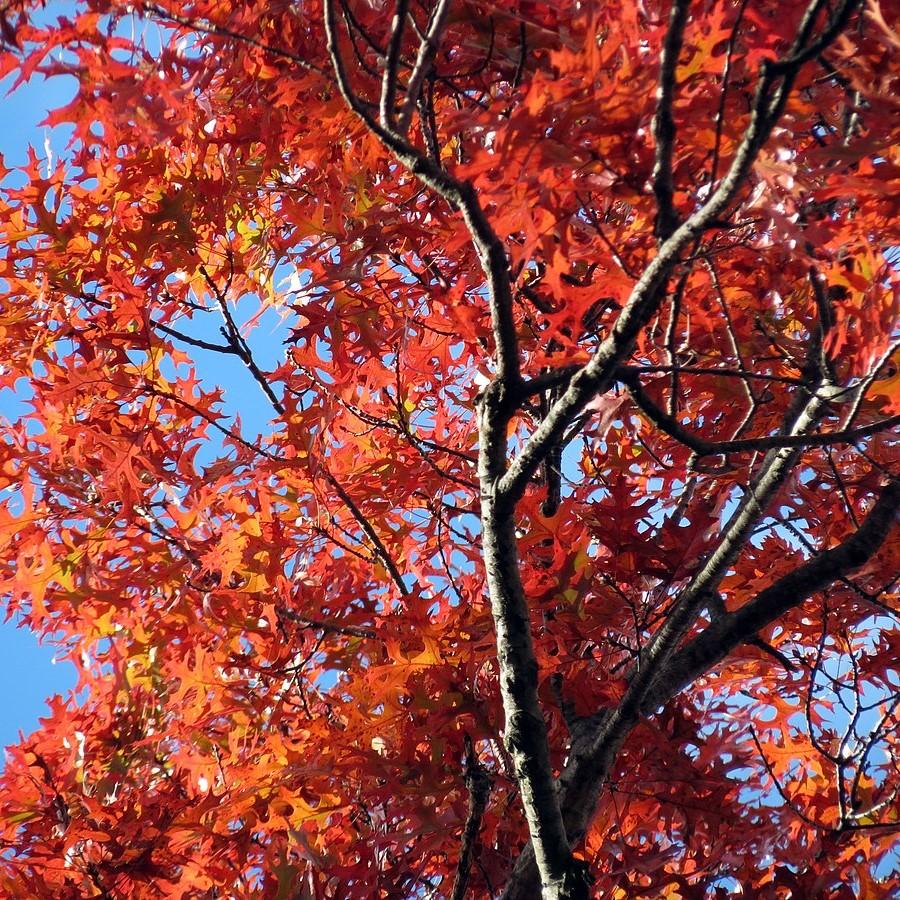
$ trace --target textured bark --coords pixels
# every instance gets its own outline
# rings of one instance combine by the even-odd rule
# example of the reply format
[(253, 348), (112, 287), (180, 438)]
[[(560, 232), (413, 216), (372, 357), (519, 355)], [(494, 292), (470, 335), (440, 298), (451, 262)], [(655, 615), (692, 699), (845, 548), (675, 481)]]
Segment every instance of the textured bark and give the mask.
[[(889, 482), (861, 527), (839, 545), (818, 555), (771, 585), (737, 611), (715, 620), (699, 635), (683, 646), (657, 674), (646, 689), (638, 710), (628, 719), (607, 717), (588, 735), (580, 735), (573, 740), (568, 765), (559, 780), (559, 791), (567, 833), (573, 843), (583, 835), (589, 825), (601, 790), (609, 775), (619, 750), (641, 715), (651, 715), (685, 688), (727, 658), (730, 653), (748, 639), (820, 590), (864, 565), (875, 556), (898, 523), (900, 508), (900, 479)], [(524, 900), (536, 896), (537, 876), (533, 851), (529, 845), (520, 856), (503, 895), (504, 900)]]
[[(521, 580), (515, 530), (515, 507), (538, 469), (549, 461), (592, 399), (612, 388), (640, 333), (663, 304), (668, 283), (686, 251), (725, 215), (781, 116), (801, 66), (821, 52), (840, 32), (859, 2), (847, 0), (836, 7), (818, 37), (813, 36), (825, 0), (811, 0), (792, 45), (782, 59), (762, 63), (750, 120), (729, 168), (704, 204), (679, 225), (675, 208), (671, 169), (676, 137), (672, 109), (675, 98), (677, 64), (690, 4), (673, 0), (661, 64), (657, 107), (653, 128), (657, 148), (652, 182), (659, 206), (656, 227), (658, 252), (641, 274), (613, 326), (589, 362), (572, 372), (520, 452), (510, 459), (507, 448), (507, 426), (533, 388), (522, 383), (510, 277), (505, 248), (494, 231), (471, 184), (455, 178), (406, 139), (406, 130), (424, 72), (434, 56), (448, 5), (443, 3), (421, 42), (409, 99), (395, 124), (396, 54), (389, 51), (384, 68), (379, 120), (353, 92), (338, 48), (333, 0), (325, 0), (325, 25), (335, 76), (344, 99), (400, 163), (462, 215), (485, 276), (493, 327), (495, 378), (481, 394), (478, 405), (479, 462), (483, 557), (495, 628), (501, 692), (505, 717), (504, 739), (515, 769), (531, 842), (518, 861), (503, 897), (578, 900), (587, 897), (586, 867), (574, 860), (569, 847), (584, 834), (603, 784), (637, 719), (663, 697), (663, 678), (686, 677), (700, 665), (713, 665), (707, 645), (698, 645), (690, 658), (678, 656), (678, 648), (796, 463), (824, 411), (825, 370), (813, 371), (813, 391), (789, 414), (779, 443), (773, 443), (712, 553), (687, 586), (631, 672), (625, 696), (617, 708), (575, 730), (567, 766), (557, 781), (552, 767), (547, 727), (538, 697), (538, 669), (533, 646), (529, 606)], [(660, 413), (656, 424), (686, 442), (693, 439)], [(749, 637), (748, 624), (725, 619), (734, 629), (732, 647)], [(403, 31), (406, 3), (398, 1), (393, 36)]]

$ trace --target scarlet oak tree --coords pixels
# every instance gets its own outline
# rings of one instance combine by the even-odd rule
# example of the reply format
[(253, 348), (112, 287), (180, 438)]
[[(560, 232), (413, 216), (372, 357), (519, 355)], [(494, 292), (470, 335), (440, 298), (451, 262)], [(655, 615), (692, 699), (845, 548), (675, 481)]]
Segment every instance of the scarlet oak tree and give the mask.
[[(331, 0), (157, 3), (88, 0), (56, 19), (37, 2), (4, 4), (2, 71), (16, 82), (67, 75), (75, 96), (46, 122), (71, 129), (66, 154), (2, 173), (1, 384), (25, 411), (3, 426), (0, 576), (8, 610), (79, 664), (79, 693), (54, 702), (39, 731), (9, 750), (0, 788), (2, 890), (14, 897), (705, 897), (883, 896), (900, 824), (898, 631), (898, 276), (890, 262), (898, 235), (897, 2), (742, 0), (604, 3)], [(226, 370), (255, 388), (255, 430), (214, 383)]]

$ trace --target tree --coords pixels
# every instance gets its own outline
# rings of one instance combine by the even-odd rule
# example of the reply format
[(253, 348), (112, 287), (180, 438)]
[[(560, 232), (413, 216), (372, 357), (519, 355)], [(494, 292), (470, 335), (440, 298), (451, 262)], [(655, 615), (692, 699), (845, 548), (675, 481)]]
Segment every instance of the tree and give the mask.
[[(46, 121), (72, 130), (67, 154), (2, 173), (1, 385), (28, 409), (2, 430), (2, 584), (8, 610), (79, 664), (79, 688), (8, 754), (0, 790), (3, 825), (0, 883), (14, 897), (706, 897), (872, 897), (884, 893), (898, 827), (898, 442), (898, 234), (897, 4), (891, 1), (558, 3), (535, 0), (82, 2), (61, 17), (23, 0), (4, 4), (2, 72), (19, 84), (37, 75), (72, 78), (74, 98)], [(255, 387), (254, 409), (235, 410), (214, 382), (229, 366)]]

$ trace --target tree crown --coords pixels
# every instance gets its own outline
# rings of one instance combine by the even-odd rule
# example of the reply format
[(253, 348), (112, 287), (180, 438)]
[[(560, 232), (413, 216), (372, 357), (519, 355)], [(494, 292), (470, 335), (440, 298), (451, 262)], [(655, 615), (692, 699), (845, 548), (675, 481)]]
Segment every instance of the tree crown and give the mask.
[[(15, 897), (337, 897), (702, 897), (739, 888), (753, 896), (873, 896), (882, 888), (898, 827), (897, 766), (898, 378), (898, 184), (896, 2), (593, 3), (335, 0), (151, 3), (86, 0), (58, 19), (29, 1), (5, 4), (0, 72), (16, 79), (69, 76), (75, 93), (46, 123), (73, 129), (66, 154), (1, 173), (0, 385), (29, 405), (0, 441), (0, 581), (8, 609), (79, 663), (79, 693), (55, 700), (39, 731), (9, 750), (0, 785), (0, 883)], [(255, 389), (254, 409), (238, 410), (215, 381), (226, 366)]]

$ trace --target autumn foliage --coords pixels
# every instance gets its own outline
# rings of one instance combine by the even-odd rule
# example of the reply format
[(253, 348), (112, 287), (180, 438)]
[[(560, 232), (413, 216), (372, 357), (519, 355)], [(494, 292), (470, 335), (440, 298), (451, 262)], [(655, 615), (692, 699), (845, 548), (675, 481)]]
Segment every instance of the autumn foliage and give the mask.
[[(0, 782), (0, 892), (14, 898), (434, 898), (885, 897), (897, 862), (900, 693), (897, 511), (900, 506), (900, 276), (891, 260), (900, 242), (899, 38), (896, 0), (543, 2), (539, 0), (211, 0), (45, 4), (16, 0), (2, 5), (0, 71), (15, 86), (39, 77), (65, 78), (73, 98), (46, 119), (70, 138), (65, 154), (0, 172), (0, 396), (19, 410), (0, 425), (0, 588), (8, 612), (78, 665), (78, 692), (54, 700), (39, 730), (9, 749)], [(219, 384), (242, 379), (253, 408), (241, 408)]]

